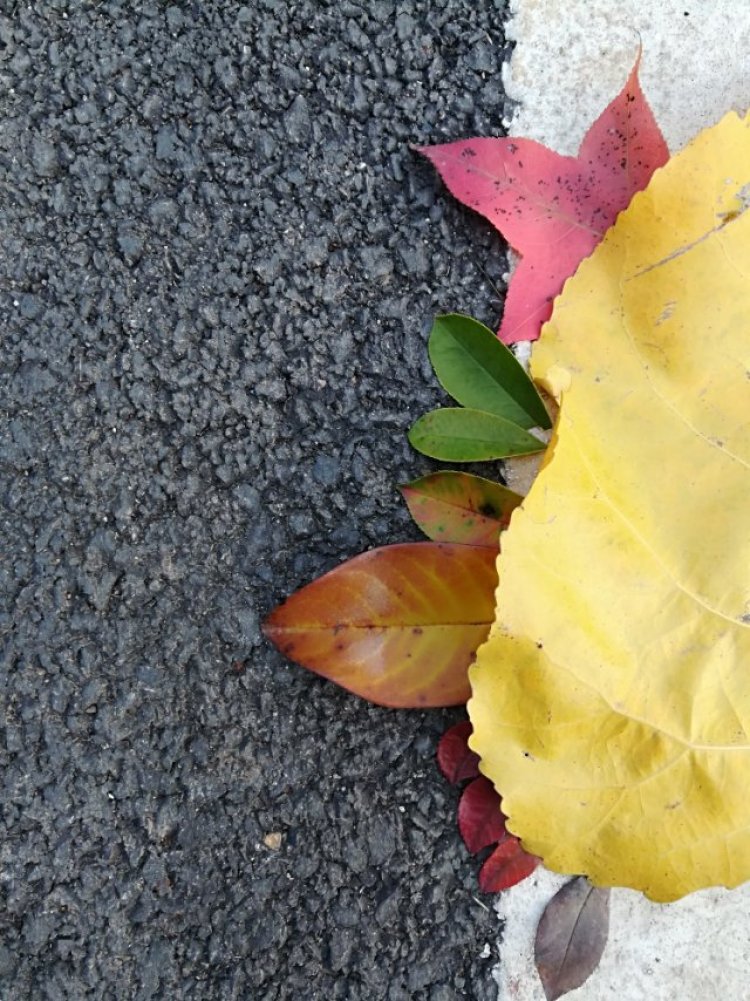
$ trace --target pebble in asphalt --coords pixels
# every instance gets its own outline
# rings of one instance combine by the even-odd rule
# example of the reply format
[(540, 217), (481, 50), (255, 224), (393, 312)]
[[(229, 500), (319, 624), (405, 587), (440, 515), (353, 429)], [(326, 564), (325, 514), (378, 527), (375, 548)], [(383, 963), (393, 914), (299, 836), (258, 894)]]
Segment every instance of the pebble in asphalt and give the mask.
[(494, 323), (503, 257), (499, 239), (451, 201), (409, 146), (501, 131), (504, 3), (464, 0), (208, 3), (45, 0), (26, 5), (9, 0), (0, 6), (2, 331), (0, 481), (3, 672), (0, 997), (16, 999), (411, 999), (493, 998), (494, 921), (476, 892), (476, 871), (454, 829), (456, 799), (433, 765), (436, 738), (457, 713), (395, 713), (369, 706), (283, 661), (259, 637), (259, 620), (286, 594), (341, 560), (374, 545), (417, 537), (394, 487), (430, 468), (408, 448), (404, 432), (418, 415), (444, 401), (426, 362), (425, 338), (433, 313), (458, 308)]

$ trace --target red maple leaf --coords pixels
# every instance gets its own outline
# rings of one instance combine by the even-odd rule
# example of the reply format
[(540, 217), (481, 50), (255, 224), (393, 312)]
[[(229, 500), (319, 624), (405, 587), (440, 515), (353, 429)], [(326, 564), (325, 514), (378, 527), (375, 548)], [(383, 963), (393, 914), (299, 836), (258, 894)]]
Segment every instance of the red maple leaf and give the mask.
[(499, 336), (506, 343), (536, 339), (551, 313), (553, 300), (584, 257), (588, 256), (636, 192), (645, 188), (653, 172), (670, 158), (667, 147), (638, 81), (639, 56), (624, 87), (586, 133), (577, 157), (563, 156), (534, 141), (521, 138), (480, 138), (417, 149), (432, 161), (451, 193), (460, 201), (486, 217), (522, 256), (509, 285)]

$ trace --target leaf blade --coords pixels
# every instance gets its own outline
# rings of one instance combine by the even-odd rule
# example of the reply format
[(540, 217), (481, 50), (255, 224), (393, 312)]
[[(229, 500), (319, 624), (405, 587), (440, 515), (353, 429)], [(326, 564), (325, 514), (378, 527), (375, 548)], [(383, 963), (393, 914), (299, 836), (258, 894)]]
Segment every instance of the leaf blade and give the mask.
[(624, 87), (589, 129), (583, 139), (578, 159), (590, 165), (589, 184), (601, 193), (600, 198), (607, 200), (607, 217), (613, 221), (617, 214), (628, 205), (634, 193), (645, 188), (656, 168), (665, 165), (669, 158), (669, 152), (664, 138), (640, 85), (639, 76), (641, 54), (640, 50)]
[[(750, 646), (747, 569), (750, 564), (750, 539), (745, 527), (750, 486), (750, 439), (747, 433), (747, 337), (750, 219), (744, 186), (750, 183), (750, 120), (731, 113), (677, 154), (620, 216), (599, 247), (567, 284), (531, 360), (538, 379), (558, 397), (564, 396), (550, 458), (503, 538), (496, 626), (472, 670), (472, 745), (482, 756), (482, 769), (500, 789), (513, 832), (554, 871), (586, 874), (598, 885), (629, 886), (658, 901), (671, 901), (706, 886), (735, 886), (750, 878), (750, 803), (745, 791), (750, 748), (750, 691), (745, 682)], [(583, 325), (596, 333), (585, 345), (578, 336)]]
[(472, 779), (479, 776), (479, 758), (468, 746), (468, 739), (472, 730), (471, 724), (468, 720), (459, 723), (448, 729), (442, 736), (439, 742), (436, 755), (439, 768), (445, 779), (451, 784), (457, 784), (467, 779)]
[(609, 928), (609, 890), (594, 887), (583, 877), (577, 877), (564, 885), (547, 905), (538, 926), (535, 941), (535, 963), (548, 1001), (553, 1001), (583, 984), (598, 966), (607, 941)]
[(485, 217), (523, 257), (509, 284), (499, 335), (504, 344), (537, 338), (566, 279), (573, 274), (582, 260), (590, 254), (619, 212), (625, 209), (635, 192), (643, 189), (654, 171), (669, 160), (668, 149), (638, 82), (639, 56), (624, 87), (588, 132), (577, 157), (562, 156), (534, 141), (521, 138), (475, 139), (417, 149), (433, 163), (452, 196)]
[(320, 675), (377, 704), (398, 708), (422, 708), (460, 704), (469, 696), (467, 668), (478, 645), (486, 636), (492, 615), (494, 587), (496, 583), (495, 556), (488, 548), (426, 542), (397, 544), (361, 554), (298, 591), (272, 612), (263, 625), (264, 634), (284, 655)]
[(483, 775), (472, 781), (464, 790), (459, 801), (458, 814), (459, 831), (467, 848), (473, 855), (485, 848), (502, 840), (506, 836), (505, 818), (501, 810), (500, 798), (491, 782)]
[(482, 892), (497, 893), (509, 888), (529, 877), (539, 865), (540, 860), (524, 850), (516, 837), (509, 835), (494, 850), (485, 861), (479, 873), (479, 885)]
[(494, 460), (516, 455), (526, 455), (545, 450), (545, 443), (518, 426), (493, 414), (462, 408), (443, 408), (424, 415), (411, 428), (408, 437), (413, 447), (424, 454), (440, 460), (461, 462)]
[(523, 498), (502, 485), (490, 480), (459, 471), (446, 470), (425, 475), (399, 488), (416, 523), (430, 539), (437, 541), (497, 547), (499, 533), (507, 527), (513, 510), (522, 502)]
[(503, 345), (488, 327), (469, 316), (454, 313), (435, 317), (428, 344), (428, 352), (437, 377), (444, 389), (462, 406), (494, 414), (526, 429), (535, 427), (550, 428), (551, 422), (543, 402), (527, 373), (509, 349)]

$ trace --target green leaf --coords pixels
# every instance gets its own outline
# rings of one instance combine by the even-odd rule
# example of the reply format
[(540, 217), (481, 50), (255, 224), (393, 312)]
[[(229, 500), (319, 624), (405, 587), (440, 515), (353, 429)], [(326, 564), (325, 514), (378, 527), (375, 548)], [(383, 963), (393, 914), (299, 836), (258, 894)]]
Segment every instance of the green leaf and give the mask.
[(493, 414), (471, 409), (455, 408), (444, 408), (432, 412), (422, 417), (414, 424), (409, 433), (409, 441), (415, 449), (431, 457), (446, 461), (482, 461), (535, 453), (546, 449), (545, 443), (511, 421)]
[(499, 533), (508, 525), (512, 511), (523, 501), (522, 497), (500, 484), (465, 472), (447, 470), (432, 473), (417, 479), (399, 488), (415, 521), (426, 535), (434, 541), (487, 546), (497, 549)]
[(533, 427), (550, 428), (551, 422), (540, 396), (531, 380), (511, 351), (503, 344), (491, 330), (473, 318), (460, 314), (448, 314), (436, 317), (430, 336), (428, 346), (429, 355), (437, 377), (444, 389), (461, 405), (496, 415), (528, 429)]

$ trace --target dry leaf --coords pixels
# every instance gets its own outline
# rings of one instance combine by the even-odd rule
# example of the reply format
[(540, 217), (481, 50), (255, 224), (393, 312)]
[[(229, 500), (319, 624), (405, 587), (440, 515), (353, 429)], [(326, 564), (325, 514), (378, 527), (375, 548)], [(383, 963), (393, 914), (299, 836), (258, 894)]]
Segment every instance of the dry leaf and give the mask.
[(585, 878), (579, 877), (565, 884), (548, 903), (538, 925), (535, 943), (535, 962), (548, 1001), (553, 1001), (583, 984), (598, 966), (608, 937), (609, 925), (609, 891), (593, 887)]
[(657, 173), (564, 288), (532, 358), (532, 372), (563, 404), (543, 470), (504, 535), (496, 622), (472, 672), (472, 746), (482, 757), (482, 769), (502, 792), (509, 828), (554, 871), (586, 874), (598, 885), (628, 885), (664, 902), (709, 885), (735, 886), (750, 878), (750, 683), (750, 534), (746, 526), (750, 493), (750, 212), (750, 120), (730, 114)]

